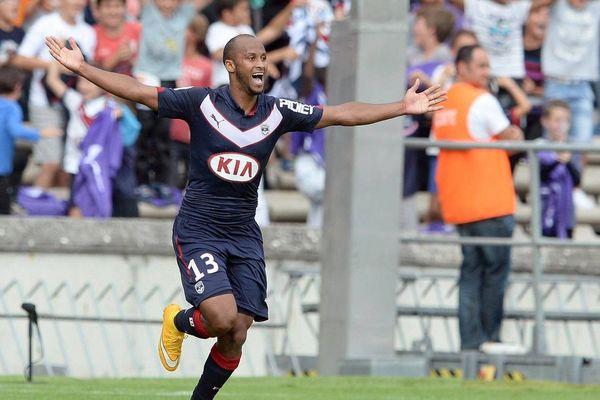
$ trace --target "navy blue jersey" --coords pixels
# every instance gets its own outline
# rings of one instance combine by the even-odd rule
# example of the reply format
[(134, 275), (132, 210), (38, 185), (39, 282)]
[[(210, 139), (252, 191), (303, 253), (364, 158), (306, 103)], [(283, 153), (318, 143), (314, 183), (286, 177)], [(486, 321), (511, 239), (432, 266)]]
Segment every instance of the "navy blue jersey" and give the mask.
[(244, 224), (253, 220), (257, 203), (257, 190), (262, 172), (279, 137), (289, 131), (305, 131), (312, 132), (322, 116), (322, 109), (286, 99), (279, 99), (266, 95), (259, 95), (255, 110), (248, 115), (236, 104), (229, 92), (229, 85), (217, 89), (199, 88), (159, 89), (158, 117), (178, 118), (187, 121), (191, 130), (189, 180), (180, 210), (181, 214), (209, 222), (224, 224)]

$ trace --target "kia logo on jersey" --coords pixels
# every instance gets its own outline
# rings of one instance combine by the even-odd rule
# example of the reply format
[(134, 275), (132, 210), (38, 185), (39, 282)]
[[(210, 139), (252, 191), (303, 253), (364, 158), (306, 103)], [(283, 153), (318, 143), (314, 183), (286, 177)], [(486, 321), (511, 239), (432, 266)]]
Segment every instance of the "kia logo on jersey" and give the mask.
[(225, 152), (212, 155), (208, 160), (208, 164), (212, 172), (223, 180), (237, 182), (248, 182), (255, 178), (259, 171), (259, 162), (254, 158), (244, 154), (232, 152)]

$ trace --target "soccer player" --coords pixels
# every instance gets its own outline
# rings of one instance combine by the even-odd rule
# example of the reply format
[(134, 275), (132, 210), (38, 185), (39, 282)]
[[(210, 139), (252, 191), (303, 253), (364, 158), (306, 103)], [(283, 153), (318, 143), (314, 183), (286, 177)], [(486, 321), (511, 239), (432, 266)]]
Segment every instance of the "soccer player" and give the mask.
[(163, 325), (158, 347), (161, 362), (167, 370), (174, 371), (179, 363), (184, 332), (200, 338), (216, 337), (217, 341), (206, 361), (203, 373), (192, 395), (193, 400), (212, 399), (239, 364), (247, 331), (254, 321), (267, 320), (265, 264), (261, 232), (254, 220), (260, 176), (279, 137), (287, 131), (311, 131), (333, 125), (349, 126), (373, 123), (407, 114), (420, 114), (441, 109), (440, 103), (445, 100), (445, 93), (437, 85), (417, 94), (418, 82), (408, 90), (404, 99), (393, 103), (377, 105), (354, 102), (320, 108), (263, 94), (267, 62), (264, 46), (252, 35), (238, 35), (225, 45), (223, 59), (231, 84), (215, 89), (193, 87), (172, 90), (147, 86), (127, 76), (100, 70), (86, 63), (74, 40), (70, 40), (72, 51), (55, 37), (47, 37), (46, 42), (51, 54), (66, 67), (119, 97), (143, 104), (158, 113), (159, 117), (178, 118), (188, 121), (191, 131), (191, 163), (188, 187), (173, 228), (173, 242), (186, 299), (193, 307), (182, 311), (178, 305), (168, 305), (163, 312)]

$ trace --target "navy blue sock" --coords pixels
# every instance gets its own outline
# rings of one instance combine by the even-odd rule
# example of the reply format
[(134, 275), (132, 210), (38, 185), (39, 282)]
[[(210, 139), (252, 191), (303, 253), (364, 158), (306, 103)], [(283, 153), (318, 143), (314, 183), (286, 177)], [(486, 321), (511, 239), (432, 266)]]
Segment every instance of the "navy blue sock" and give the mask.
[(199, 309), (191, 308), (187, 310), (182, 310), (175, 316), (174, 321), (175, 325), (178, 330), (199, 338), (206, 338), (210, 337), (204, 326), (204, 322), (202, 318)]
[(216, 344), (214, 345), (205, 363), (203, 373), (197, 385), (194, 390), (190, 400), (212, 400), (221, 388), (232, 374), (239, 364), (241, 356), (235, 359), (226, 358), (217, 351)]

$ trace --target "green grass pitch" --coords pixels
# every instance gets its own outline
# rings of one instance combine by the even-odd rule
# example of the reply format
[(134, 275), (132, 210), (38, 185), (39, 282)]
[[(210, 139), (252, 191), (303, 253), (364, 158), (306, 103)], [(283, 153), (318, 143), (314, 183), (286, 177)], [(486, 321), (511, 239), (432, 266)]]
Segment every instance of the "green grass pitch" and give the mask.
[[(232, 378), (220, 392), (216, 399), (271, 400), (423, 400), (510, 400), (514, 399), (525, 400), (581, 400), (585, 399), (596, 400), (600, 399), (600, 386), (570, 385), (557, 383), (528, 381), (522, 382), (464, 382), (458, 379), (444, 379), (440, 378), (418, 379), (355, 377), (311, 377), (293, 378)], [(35, 378), (32, 384), (26, 383), (23, 377), (0, 377), (0, 400), (50, 400), (157, 399), (188, 399), (196, 381), (191, 379), (97, 379)]]

